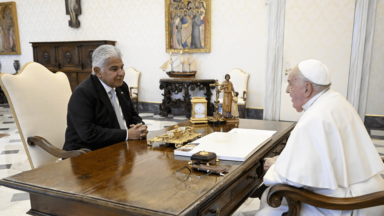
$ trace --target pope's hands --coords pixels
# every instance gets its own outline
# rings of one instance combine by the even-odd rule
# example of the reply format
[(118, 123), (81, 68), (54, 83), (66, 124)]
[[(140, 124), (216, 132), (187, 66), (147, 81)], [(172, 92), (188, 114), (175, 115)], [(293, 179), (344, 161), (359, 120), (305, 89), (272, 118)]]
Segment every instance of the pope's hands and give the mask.
[(143, 123), (141, 123), (134, 125), (130, 125), (130, 129), (128, 129), (128, 139), (132, 140), (133, 139), (140, 139), (145, 138), (148, 132), (147, 127), (148, 126), (141, 124)]
[(274, 163), (275, 165), (276, 159), (277, 161), (278, 156), (276, 156), (272, 158), (264, 158), (264, 170), (267, 171)]

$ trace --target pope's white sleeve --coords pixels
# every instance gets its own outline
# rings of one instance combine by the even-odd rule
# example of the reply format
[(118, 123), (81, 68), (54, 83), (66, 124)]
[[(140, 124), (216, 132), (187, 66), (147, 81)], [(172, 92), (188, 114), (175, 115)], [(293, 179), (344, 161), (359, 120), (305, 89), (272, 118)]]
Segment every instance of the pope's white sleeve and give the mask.
[(279, 174), (275, 172), (274, 167), (276, 165), (272, 165), (269, 169), (265, 175), (263, 179), (265, 185), (268, 186), (272, 186), (276, 184), (287, 184), (296, 187), (301, 188), (299, 187), (304, 187), (304, 185), (290, 181), (285, 178), (280, 176)]

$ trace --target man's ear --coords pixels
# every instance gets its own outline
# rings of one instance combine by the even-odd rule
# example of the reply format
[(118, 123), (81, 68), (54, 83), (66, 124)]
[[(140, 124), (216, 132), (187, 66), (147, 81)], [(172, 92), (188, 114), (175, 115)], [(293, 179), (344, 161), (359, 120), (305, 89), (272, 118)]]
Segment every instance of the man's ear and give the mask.
[(94, 67), (95, 75), (99, 78), (103, 77), (102, 76), (101, 73), (101, 69), (98, 67)]

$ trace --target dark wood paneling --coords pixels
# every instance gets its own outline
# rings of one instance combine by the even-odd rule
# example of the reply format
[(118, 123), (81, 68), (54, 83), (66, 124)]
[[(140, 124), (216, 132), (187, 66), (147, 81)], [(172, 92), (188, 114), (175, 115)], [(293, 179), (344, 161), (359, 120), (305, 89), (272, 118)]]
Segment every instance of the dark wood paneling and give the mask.
[(81, 70), (81, 66), (80, 68), (78, 67), (79, 63), (79, 54), (76, 46), (60, 46), (58, 49), (59, 58), (60, 64), (60, 68), (61, 70), (70, 71), (77, 71)]
[(67, 76), (71, 87), (72, 93), (77, 86), (79, 82), (78, 81), (78, 73), (74, 72), (64, 72)]
[(77, 74), (77, 78), (78, 80), (77, 81), (79, 84), (90, 76), (90, 73), (86, 73), (80, 72), (78, 73)]
[(43, 65), (49, 69), (50, 70), (56, 70), (58, 69), (58, 65), (57, 52), (55, 51), (55, 47), (51, 46), (42, 46), (37, 49), (36, 50), (36, 56), (34, 59), (34, 61), (39, 63)]
[(106, 44), (115, 45), (115, 41), (79, 41), (57, 42), (32, 42), (34, 61), (39, 63), (43, 65), (53, 72), (57, 72), (59, 71), (63, 72), (68, 76), (72, 91), (83, 81), (91, 74), (92, 68), (92, 61), (91, 57), (93, 52), (98, 46)]
[(94, 50), (94, 46), (89, 45), (85, 45), (81, 47), (81, 51), (83, 55), (82, 56), (82, 66), (83, 70), (85, 70), (91, 72), (92, 68), (92, 54)]

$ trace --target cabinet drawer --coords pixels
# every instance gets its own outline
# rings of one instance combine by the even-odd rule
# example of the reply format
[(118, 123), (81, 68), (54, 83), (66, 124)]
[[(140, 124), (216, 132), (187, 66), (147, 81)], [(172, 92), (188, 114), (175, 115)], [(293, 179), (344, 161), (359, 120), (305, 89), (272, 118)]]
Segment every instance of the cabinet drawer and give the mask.
[(237, 205), (245, 199), (251, 191), (251, 189), (257, 185), (262, 181), (257, 174), (259, 169), (261, 168), (260, 163), (258, 163), (247, 172), (238, 180), (214, 200), (200, 211), (198, 215), (203, 215), (201, 216), (210, 215), (224, 215), (224, 211), (226, 215), (232, 213), (231, 209), (237, 207)]

